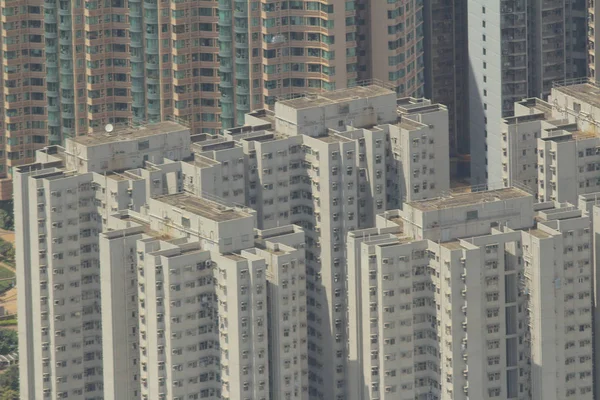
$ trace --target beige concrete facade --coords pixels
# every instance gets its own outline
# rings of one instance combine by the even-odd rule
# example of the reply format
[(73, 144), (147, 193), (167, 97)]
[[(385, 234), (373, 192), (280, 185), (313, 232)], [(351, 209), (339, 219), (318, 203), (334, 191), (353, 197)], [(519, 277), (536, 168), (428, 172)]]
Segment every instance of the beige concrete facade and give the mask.
[(537, 99), (528, 99), (515, 103), (515, 117), (505, 118), (501, 126), (502, 138), (501, 164), (488, 165), (494, 172), (494, 176), (501, 177), (504, 186), (524, 186), (541, 201), (556, 201), (576, 204), (580, 195), (598, 192), (600, 185), (597, 171), (600, 166), (600, 154), (597, 149), (600, 144), (600, 128), (598, 120), (600, 113), (600, 105), (597, 100), (598, 86), (590, 81), (571, 85), (554, 87), (548, 102)]
[[(19, 285), (28, 296), (20, 296), (22, 355), (28, 361), (21, 364), (21, 388), (24, 398), (162, 399), (207, 398), (217, 399), (308, 399), (306, 285), (303, 229), (285, 225), (267, 231), (255, 231), (256, 218), (253, 210), (228, 206), (181, 192), (181, 163), (169, 162), (161, 165), (170, 149), (181, 149), (182, 133), (188, 134), (188, 153), (175, 151), (171, 156), (184, 159), (189, 153), (189, 131), (174, 124), (162, 123), (117, 136), (88, 137), (67, 142), (68, 150), (53, 146), (37, 154), (39, 163), (24, 167), (17, 176), (18, 212), (23, 212), (20, 224), (31, 218), (34, 225), (19, 229)], [(146, 157), (125, 157), (126, 162), (118, 163), (119, 154), (127, 154), (129, 148), (139, 154), (138, 144), (147, 142)], [(112, 161), (128, 171), (99, 168), (112, 150), (116, 154)], [(158, 148), (152, 144), (156, 139), (163, 144)]]
[[(526, 399), (593, 398), (592, 337), (592, 312), (590, 299), (593, 289), (592, 279), (590, 217), (572, 206), (547, 203), (533, 206), (533, 196), (516, 189), (503, 189), (472, 195), (460, 195), (407, 204), (403, 211), (390, 211), (377, 217), (377, 227), (348, 233), (348, 306), (350, 399), (402, 399), (427, 398), (452, 399)], [(430, 225), (433, 218), (450, 231)]]
[(272, 109), (276, 101), (306, 93), (313, 93), (357, 86), (366, 82), (383, 82), (402, 96), (423, 97), (423, 23), (422, 4), (414, 0), (401, 3), (333, 0), (321, 1), (272, 1), (263, 0), (259, 2), (237, 1), (233, 4), (219, 3), (219, 22), (220, 62), (219, 71), (222, 109), (221, 116), (222, 128), (229, 129), (244, 123), (245, 115), (251, 110), (266, 108)]
[[(380, 87), (359, 87), (291, 100), (276, 105), (276, 113), (261, 111), (247, 115), (250, 125), (227, 130), (223, 136), (200, 135), (191, 138), (188, 131), (173, 123), (159, 123), (144, 128), (120, 130), (111, 135), (86, 136), (68, 141), (65, 147), (55, 146), (38, 152), (38, 164), (22, 167), (22, 176), (67, 181), (84, 176), (94, 188), (94, 198), (83, 203), (97, 210), (94, 221), (102, 238), (100, 246), (114, 246), (114, 251), (99, 250), (108, 257), (101, 265), (118, 265), (120, 255), (145, 251), (143, 264), (145, 279), (151, 272), (155, 276), (140, 289), (141, 272), (125, 268), (113, 277), (112, 266), (100, 280), (110, 279), (116, 290), (131, 290), (136, 298), (103, 298), (109, 310), (134, 310), (143, 294), (146, 313), (146, 355), (136, 359), (135, 369), (145, 361), (149, 374), (155, 363), (171, 350), (166, 346), (162, 355), (156, 346), (167, 341), (167, 332), (160, 338), (155, 330), (163, 330), (153, 320), (162, 314), (167, 325), (167, 313), (155, 308), (153, 297), (166, 297), (155, 291), (159, 280), (164, 293), (175, 277), (165, 275), (166, 263), (181, 268), (177, 249), (174, 256), (159, 263), (149, 255), (171, 249), (171, 244), (187, 249), (187, 243), (173, 243), (161, 236), (198, 241), (201, 251), (210, 251), (210, 260), (226, 269), (262, 268), (269, 282), (263, 292), (281, 298), (280, 304), (267, 305), (283, 321), (270, 332), (291, 349), (306, 340), (306, 359), (271, 350), (280, 365), (264, 380), (256, 375), (247, 387), (259, 398), (269, 384), (275, 397), (346, 399), (346, 292), (344, 278), (346, 232), (374, 225), (376, 214), (402, 205), (401, 199), (417, 200), (439, 195), (449, 187), (447, 109), (423, 99), (397, 98), (395, 92)], [(160, 377), (165, 377), (165, 389), (174, 385), (173, 392), (179, 393), (179, 380), (153, 369), (145, 384), (129, 382), (136, 373), (123, 369), (122, 356), (128, 345), (142, 350), (142, 343), (127, 333), (130, 343), (121, 342), (122, 329), (135, 328), (142, 331), (141, 319), (122, 315), (119, 321), (107, 321), (102, 335), (114, 335), (107, 343), (114, 343), (106, 357), (105, 379), (115, 379), (106, 389), (117, 397), (161, 393)], [(230, 398), (243, 398), (251, 393), (234, 386), (246, 381), (231, 371), (228, 387), (215, 388), (215, 393), (229, 393)], [(134, 230), (131, 239), (121, 220), (114, 231), (108, 230), (116, 214), (128, 214), (120, 218), (148, 228)], [(289, 247), (300, 246), (297, 235), (278, 231), (291, 223), (300, 227), (307, 246), (299, 253)], [(285, 318), (291, 318), (296, 308), (296, 336), (287, 336)], [(23, 302), (23, 330), (37, 319)], [(292, 258), (304, 256), (304, 269), (292, 272)], [(222, 211), (199, 196), (230, 205), (231, 211)], [(147, 234), (168, 244), (150, 245)], [(219, 300), (234, 296), (230, 289), (220, 292)], [(232, 312), (231, 306), (217, 305), (221, 313)], [(254, 240), (254, 222), (263, 232)], [(35, 370), (23, 371), (23, 383)], [(32, 338), (23, 336), (23, 343), (36, 343)], [(29, 195), (19, 186), (20, 199)], [(162, 265), (161, 277), (157, 277), (156, 266)], [(244, 361), (243, 354), (228, 354)], [(23, 253), (23, 263), (32, 263)], [(32, 344), (32, 358), (37, 350)]]
[(4, 11), (1, 20), (3, 43), (2, 63), (5, 70), (1, 84), (3, 94), (2, 127), (6, 133), (0, 143), (0, 199), (10, 199), (12, 187), (9, 180), (13, 167), (34, 162), (34, 152), (48, 144), (65, 144), (64, 139), (103, 131), (107, 124), (125, 125), (153, 123), (170, 118), (185, 124), (194, 133), (216, 133), (222, 129), (244, 124), (244, 115), (255, 109), (272, 108), (276, 100), (301, 94), (353, 87), (367, 80), (385, 82), (401, 96), (423, 97), (423, 50), (422, 7), (419, 1), (368, 4), (362, 1), (234, 1), (166, 2), (130, 0), (114, 0), (110, 2), (41, 2), (15, 5), (4, 0), (0, 5)]

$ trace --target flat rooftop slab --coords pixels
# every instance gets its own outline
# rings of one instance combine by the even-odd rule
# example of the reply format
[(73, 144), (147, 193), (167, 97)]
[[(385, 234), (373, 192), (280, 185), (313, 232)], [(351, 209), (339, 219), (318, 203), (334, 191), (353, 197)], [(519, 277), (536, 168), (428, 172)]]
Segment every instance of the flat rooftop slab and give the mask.
[(590, 83), (584, 83), (580, 84), (562, 86), (552, 88), (555, 90), (576, 98), (593, 106), (593, 107), (600, 108), (600, 87)]
[(408, 205), (418, 210), (427, 211), (439, 209), (467, 206), (481, 203), (507, 200), (524, 197), (533, 197), (529, 193), (517, 188), (503, 188), (505, 189), (467, 193), (462, 193), (450, 194), (449, 196), (419, 201), (409, 202)]
[(174, 122), (167, 121), (154, 124), (151, 124), (139, 127), (131, 127), (121, 128), (117, 127), (112, 133), (97, 133), (85, 136), (78, 136), (71, 139), (76, 143), (82, 144), (88, 146), (98, 145), (115, 142), (141, 138), (166, 133), (181, 131), (188, 128)]
[(245, 212), (239, 209), (228, 207), (209, 200), (185, 193), (178, 193), (176, 194), (168, 195), (157, 197), (156, 200), (180, 209), (189, 211), (194, 214), (201, 216), (214, 221), (220, 222), (251, 217), (251, 214)]
[(351, 140), (339, 135), (335, 134), (328, 134), (324, 136), (319, 136), (315, 137), (315, 138), (327, 143), (335, 143), (340, 142), (344, 143), (346, 142), (350, 142)]
[(368, 86), (360, 86), (328, 92), (322, 92), (315, 94), (308, 94), (305, 96), (293, 99), (280, 101), (279, 103), (295, 109), (301, 109), (310, 108), (343, 102), (355, 99), (362, 98), (373, 97), (377, 96), (395, 94), (392, 90), (376, 85), (370, 85)]

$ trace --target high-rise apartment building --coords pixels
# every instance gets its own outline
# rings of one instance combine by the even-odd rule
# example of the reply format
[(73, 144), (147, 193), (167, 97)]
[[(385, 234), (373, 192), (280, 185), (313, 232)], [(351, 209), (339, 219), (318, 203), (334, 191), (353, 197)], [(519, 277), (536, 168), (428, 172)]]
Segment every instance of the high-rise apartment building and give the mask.
[(349, 399), (466, 399), (470, 398), (537, 399), (593, 398), (592, 357), (592, 282), (590, 218), (570, 205), (545, 203), (534, 206), (532, 195), (518, 189), (508, 188), (407, 203), (402, 211), (390, 211), (378, 216), (376, 227), (350, 233), (348, 238), (349, 382)]
[[(570, 204), (548, 201), (533, 205), (535, 197), (522, 189), (508, 188), (459, 194), (449, 193), (448, 109), (424, 99), (397, 98), (394, 91), (369, 85), (278, 101), (272, 111), (260, 110), (245, 115), (246, 125), (226, 130), (223, 135), (191, 135), (189, 129), (171, 121), (77, 138), (37, 151), (36, 163), (20, 167), (15, 176), (18, 280), (21, 395), (26, 398), (125, 399), (404, 399), (425, 398), (591, 399), (594, 381), (592, 361), (594, 277), (590, 212), (597, 213), (592, 197), (578, 198), (582, 211)], [(535, 109), (545, 111), (542, 100)]]
[[(58, 1), (24, 5), (2, 2), (3, 63), (5, 71), (2, 81), (2, 127), (6, 134), (3, 138), (0, 156), (0, 177), (11, 178), (13, 167), (33, 162), (35, 150), (49, 144), (63, 144), (65, 138), (88, 134), (103, 129), (105, 125), (155, 122), (172, 117), (185, 120), (194, 132), (206, 131), (214, 133), (219, 129), (217, 14), (216, 3), (211, 1), (167, 3), (117, 0), (107, 2), (95, 1)], [(0, 199), (9, 199), (12, 193), (10, 179), (4, 179), (0, 184)]]
[(473, 183), (484, 183), (496, 179), (487, 166), (498, 162), (501, 151), (501, 138), (498, 121), (513, 114), (514, 103), (528, 97), (547, 98), (554, 82), (586, 75), (585, 32), (585, 2), (513, 0), (507, 1), (469, 0), (468, 36), (469, 40), (469, 111), (471, 147), (471, 172)]
[(489, 165), (489, 169), (495, 176), (502, 177), (504, 186), (525, 185), (541, 201), (555, 201), (577, 204), (579, 195), (600, 192), (599, 172), (600, 168), (600, 121), (600, 103), (596, 100), (600, 90), (596, 83), (584, 82), (566, 86), (558, 85), (553, 88), (548, 102), (535, 98), (528, 99), (515, 103), (515, 116), (504, 119), (501, 125), (501, 155), (499, 161)]
[[(503, 123), (502, 136), (503, 144), (502, 165), (492, 166), (503, 175), (504, 185), (525, 185), (541, 201), (553, 201), (576, 203), (593, 217), (593, 228), (597, 236), (598, 226), (598, 211), (596, 206), (600, 184), (600, 149), (598, 118), (600, 114), (600, 106), (596, 100), (600, 91), (596, 81), (591, 79), (576, 84), (553, 87), (549, 102), (538, 99), (527, 99), (515, 104), (515, 117), (505, 119)], [(599, 277), (596, 272), (594, 276), (595, 287), (594, 300), (595, 320), (598, 320)], [(597, 349), (599, 344), (596, 339), (594, 345)], [(594, 255), (597, 263), (597, 248)], [(597, 385), (598, 379), (596, 375), (595, 380)]]
[(160, 166), (169, 156), (179, 160), (190, 155), (189, 131), (173, 123), (163, 123), (122, 136), (81, 138), (67, 141), (67, 149), (52, 146), (39, 154), (38, 163), (22, 168), (15, 180), (19, 212), (25, 212), (20, 223), (34, 223), (19, 231), (19, 264), (24, 266), (17, 280), (23, 288), (19, 307), (23, 315), (19, 333), (23, 344), (21, 370), (21, 395), (26, 398), (162, 399), (205, 398), (308, 399), (305, 259), (303, 230), (290, 225), (255, 232), (255, 213), (249, 209), (230, 207), (181, 192), (181, 163), (169, 162)]
[[(67, 140), (66, 147), (54, 146), (38, 153), (38, 164), (22, 167), (15, 187), (21, 216), (17, 226), (28, 226), (19, 232), (19, 264), (24, 266), (18, 284), (23, 285), (21, 341), (27, 348), (23, 370), (24, 393), (31, 393), (38, 370), (45, 368), (39, 344), (53, 342), (38, 336), (37, 327), (46, 327), (38, 307), (40, 278), (32, 279), (45, 261), (48, 272), (56, 265), (87, 267), (79, 270), (92, 285), (94, 296), (88, 300), (102, 303), (102, 310), (116, 310), (108, 316), (95, 309), (87, 318), (102, 322), (98, 335), (106, 342), (104, 377), (104, 389), (118, 398), (137, 394), (178, 393), (194, 364), (187, 352), (187, 331), (193, 322), (177, 308), (187, 297), (204, 295), (204, 290), (186, 284), (205, 277), (193, 267), (190, 273), (167, 275), (170, 268), (186, 268), (189, 248), (195, 258), (208, 249), (216, 270), (253, 269), (260, 262), (268, 283), (252, 282), (244, 292), (228, 271), (217, 279), (215, 316), (228, 315), (228, 331), (235, 335), (233, 306), (220, 303), (262, 284), (262, 295), (243, 301), (249, 311), (251, 302), (260, 301), (274, 316), (268, 332), (277, 345), (267, 347), (271, 365), (268, 381), (255, 376), (242, 377), (230, 367), (230, 379), (215, 365), (211, 371), (222, 378), (209, 393), (229, 393), (230, 398), (263, 398), (262, 388), (270, 388), (272, 398), (284, 398), (290, 385), (316, 399), (346, 399), (346, 330), (345, 235), (351, 230), (373, 226), (376, 214), (402, 206), (402, 199), (411, 201), (439, 195), (449, 188), (447, 110), (424, 99), (397, 98), (395, 91), (369, 85), (277, 102), (274, 113), (264, 110), (246, 115), (248, 125), (226, 130), (223, 136), (197, 135), (190, 137), (189, 131), (173, 123), (152, 124), (143, 129), (123, 129), (111, 135), (95, 135)], [(212, 210), (216, 206), (199, 196), (255, 208), (256, 227), (263, 233), (245, 232), (250, 217), (236, 217), (236, 235), (229, 236), (215, 228), (224, 217)], [(302, 227), (305, 250), (296, 254), (297, 236), (280, 230), (291, 223)], [(286, 348), (299, 350), (306, 329), (306, 359), (286, 353)], [(150, 228), (128, 231), (126, 222), (114, 220), (118, 216)], [(94, 187), (84, 196), (74, 189), (74, 182), (85, 182)], [(221, 369), (224, 363), (225, 332), (218, 339)], [(53, 246), (42, 257), (32, 241)], [(183, 374), (169, 375), (160, 368), (165, 355), (165, 371), (181, 366)], [(304, 256), (302, 267), (294, 272), (292, 258)], [(50, 386), (63, 370), (47, 372)], [(38, 198), (37, 181), (49, 182)], [(242, 357), (231, 348), (232, 365)], [(122, 359), (128, 351), (135, 356), (128, 364)], [(72, 304), (59, 290), (54, 297)], [(248, 383), (249, 392), (232, 385)], [(244, 347), (229, 337), (230, 346)], [(264, 316), (249, 316), (248, 324)], [(34, 209), (46, 213), (24, 215)], [(58, 245), (72, 247), (72, 255)], [(76, 326), (77, 319), (64, 319)], [(200, 247), (187, 242), (200, 241)]]
[(467, 66), (467, 0), (452, 1), (434, 0), (423, 3), (425, 33), (424, 37), (425, 49), (425, 97), (437, 103), (443, 104), (448, 108), (449, 118), (449, 130), (452, 172), (461, 175), (468, 175), (468, 165), (465, 161), (464, 156), (469, 154), (468, 115)]
[[(370, 85), (275, 103), (275, 112), (261, 111), (246, 115), (247, 126), (226, 130), (223, 137), (196, 143), (200, 149), (197, 160), (202, 161), (193, 190), (241, 202), (257, 210), (258, 228), (265, 229), (291, 223), (304, 227), (307, 238), (307, 268), (309, 391), (311, 398), (344, 399), (349, 395), (346, 389), (346, 329), (344, 266), (345, 262), (344, 239), (348, 231), (373, 225), (376, 213), (401, 207), (403, 200), (416, 200), (438, 195), (449, 188), (447, 110), (426, 100), (396, 99), (396, 92)], [(241, 156), (246, 160), (245, 170), (232, 170)], [(225, 178), (224, 169), (232, 176)]]
[(252, 110), (272, 107), (278, 99), (306, 93), (333, 90), (356, 86), (358, 82), (370, 79), (385, 82), (401, 96), (423, 97), (423, 22), (422, 3), (416, 0), (383, 2), (328, 0), (323, 2), (299, 0), (285, 1), (224, 1), (219, 1), (219, 69), (222, 112), (221, 121), (223, 128), (230, 128), (243, 124), (245, 114)]
[(0, 5), (2, 12), (0, 20), (0, 33), (2, 37), (2, 57), (3, 73), (0, 82), (1, 99), (0, 118), (0, 130), (4, 133), (0, 138), (0, 200), (10, 199), (12, 195), (12, 182), (9, 178), (14, 167), (32, 162), (35, 151), (49, 144), (56, 144), (56, 138), (48, 137), (49, 127), (47, 113), (46, 75), (47, 61), (45, 55), (44, 7), (42, 2), (32, 3), (23, 3), (2, 1)]
[(31, 5), (2, 2), (3, 63), (5, 71), (2, 81), (2, 127), (6, 133), (0, 145), (0, 199), (10, 199), (12, 167), (32, 162), (36, 150), (48, 144), (62, 144), (66, 138), (102, 131), (107, 124), (144, 124), (174, 118), (185, 122), (194, 133), (211, 133), (243, 124), (245, 114), (251, 110), (272, 107), (277, 99), (313, 92), (351, 87), (366, 79), (386, 82), (402, 96), (423, 97), (423, 15), (421, 1), (381, 2), (330, 0), (324, 2), (300, 0), (287, 1), (209, 0), (168, 2), (128, 0), (73, 2), (57, 0)]
[(587, 8), (588, 24), (587, 29), (587, 45), (588, 77), (594, 82), (598, 80), (597, 72), (598, 70), (598, 62), (596, 59), (595, 45), (597, 41), (597, 36), (599, 32), (596, 28), (596, 17), (599, 13), (596, 11), (600, 11), (599, 7), (595, 1), (587, 1)]

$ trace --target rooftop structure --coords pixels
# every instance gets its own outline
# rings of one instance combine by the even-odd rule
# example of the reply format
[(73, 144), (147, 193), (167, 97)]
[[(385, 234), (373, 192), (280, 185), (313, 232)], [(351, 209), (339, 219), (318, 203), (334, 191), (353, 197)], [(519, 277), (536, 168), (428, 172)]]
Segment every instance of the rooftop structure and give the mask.
[(598, 192), (600, 183), (597, 179), (596, 165), (600, 160), (597, 149), (600, 145), (600, 87), (596, 83), (585, 80), (576, 80), (562, 84), (557, 82), (547, 103), (539, 99), (528, 99), (515, 103), (515, 116), (504, 119), (501, 125), (501, 142), (497, 158), (490, 159), (488, 167), (495, 177), (502, 177), (503, 186), (525, 186), (541, 201), (555, 201), (576, 203), (579, 194)]
[[(333, 93), (325, 106), (299, 109), (277, 105), (274, 113), (266, 111), (249, 114), (250, 125), (226, 130), (220, 138), (208, 135), (192, 136), (188, 129), (161, 122), (149, 130), (67, 141), (65, 148), (59, 146), (39, 152), (38, 163), (20, 168), (18, 178), (19, 198), (28, 200), (20, 208), (23, 243), (20, 262), (33, 267), (24, 269), (21, 283), (28, 294), (39, 281), (39, 225), (33, 222), (42, 217), (24, 211), (38, 211), (38, 199), (44, 206), (44, 215), (54, 207), (56, 211), (48, 218), (47, 241), (59, 240), (60, 228), (78, 221), (69, 214), (79, 213), (78, 238), (108, 247), (90, 247), (111, 294), (93, 317), (102, 320), (102, 335), (113, 336), (97, 345), (116, 344), (106, 356), (106, 375), (113, 383), (104, 384), (105, 398), (128, 398), (123, 391), (136, 391), (143, 394), (159, 393), (158, 380), (163, 370), (158, 366), (148, 369), (147, 379), (134, 382), (135, 368), (119, 375), (117, 366), (127, 364), (121, 357), (136, 345), (147, 349), (136, 365), (158, 355), (160, 348), (151, 344), (171, 338), (186, 348), (187, 334), (179, 338), (175, 326), (161, 338), (156, 324), (166, 307), (171, 307), (170, 319), (179, 314), (176, 304), (211, 289), (219, 292), (213, 313), (245, 312), (255, 325), (264, 317), (265, 292), (255, 288), (265, 276), (253, 274), (276, 260), (281, 269), (268, 267), (274, 295), (281, 296), (282, 305), (273, 304), (272, 315), (279, 315), (281, 343), (306, 343), (307, 357), (294, 366), (301, 378), (295, 398), (303, 399), (308, 395), (326, 398), (346, 398), (346, 335), (343, 323), (325, 324), (318, 321), (344, 321), (346, 298), (330, 302), (346, 285), (339, 272), (345, 263), (344, 245), (347, 232), (372, 226), (378, 213), (402, 207), (402, 200), (411, 201), (439, 195), (449, 187), (447, 109), (423, 99), (405, 98), (398, 101), (393, 91), (371, 87)], [(32, 343), (32, 351), (24, 355), (30, 366), (41, 363), (36, 340), (41, 308), (34, 302), (22, 302), (23, 326), (36, 328), (23, 333), (23, 343)], [(278, 379), (276, 398), (286, 398), (286, 392), (293, 381), (286, 373), (286, 355), (269, 379)], [(126, 334), (114, 336), (121, 328), (142, 330), (141, 319), (124, 318), (137, 310), (142, 298), (146, 307), (146, 338)], [(32, 394), (44, 385), (33, 369), (25, 368), (22, 382)], [(245, 398), (232, 382), (243, 382), (230, 367), (230, 398)], [(208, 259), (215, 274), (221, 274), (216, 287), (206, 283)], [(296, 329), (282, 317), (292, 310), (292, 298), (296, 303)], [(233, 354), (235, 340), (227, 346), (236, 365), (245, 364), (244, 354)], [(302, 300), (302, 310), (315, 316), (303, 322), (298, 308), (301, 292), (310, 300)], [(229, 335), (236, 335), (233, 321), (245, 322), (233, 314), (227, 314)], [(183, 351), (175, 357), (188, 365), (194, 352)], [(231, 309), (235, 295), (246, 297), (238, 310)], [(248, 272), (248, 284), (239, 282), (236, 270)], [(225, 392), (225, 387), (211, 380), (210, 390)], [(292, 224), (299, 226), (290, 234), (279, 229)], [(187, 369), (175, 370), (177, 375), (188, 381)], [(89, 229), (99, 234), (88, 237), (79, 231)], [(307, 244), (291, 244), (299, 234)], [(138, 294), (139, 298), (122, 297), (130, 290)], [(255, 228), (264, 231), (255, 243)], [(72, 265), (68, 251), (62, 261)], [(282, 245), (271, 245), (273, 234)], [(109, 309), (116, 320), (101, 312)], [(399, 213), (390, 213), (389, 225)], [(76, 390), (61, 386), (61, 393)], [(94, 369), (104, 362), (95, 358)], [(304, 362), (311, 374), (302, 373)], [(393, 236), (405, 236), (400, 228)], [(226, 309), (221, 300), (232, 301)], [(305, 335), (309, 329), (319, 335)], [(365, 94), (354, 98), (347, 93)], [(165, 370), (172, 371), (179, 361)], [(224, 373), (215, 367), (214, 374)]]
[(411, 202), (407, 204), (415, 209), (426, 210), (431, 210), (456, 207), (459, 206), (465, 206), (512, 199), (523, 197), (530, 197), (532, 194), (517, 188), (512, 187), (493, 190), (487, 190), (475, 192), (454, 194), (450, 193), (446, 196), (442, 197)]
[(563, 84), (555, 85), (553, 89), (554, 91), (559, 92), (572, 97), (581, 101), (582, 103), (587, 104), (595, 108), (600, 108), (600, 88), (596, 82), (581, 80), (582, 83), (568, 84)]
[(587, 70), (586, 65), (588, 61), (585, 55), (586, 37), (586, 1), (572, 3), (565, 0), (549, 0), (531, 1), (509, 0), (500, 2), (493, 0), (468, 0), (468, 13), (469, 101), (471, 176), (472, 184), (493, 183), (502, 174), (492, 166), (501, 164), (502, 127), (499, 120), (514, 115), (516, 103), (527, 97), (539, 97), (545, 100), (550, 96), (555, 82), (585, 77)]
[(196, 196), (188, 193), (178, 193), (169, 195), (157, 197), (156, 200), (181, 209), (214, 221), (228, 221), (248, 217), (252, 215), (238, 209), (236, 209), (211, 201)]
[(322, 92), (304, 95), (293, 99), (278, 101), (279, 106), (284, 106), (296, 109), (303, 109), (319, 107), (326, 105), (337, 104), (353, 100), (392, 94), (397, 97), (394, 91), (379, 85), (369, 85), (367, 86), (360, 86), (328, 92)]
[(89, 147), (109, 143), (126, 140), (130, 140), (143, 138), (157, 135), (158, 134), (167, 134), (184, 130), (184, 131), (189, 130), (180, 124), (173, 122), (167, 121), (135, 127), (130, 127), (118, 126), (115, 131), (109, 132), (96, 133), (84, 136), (78, 136), (71, 139), (74, 143), (82, 144)]

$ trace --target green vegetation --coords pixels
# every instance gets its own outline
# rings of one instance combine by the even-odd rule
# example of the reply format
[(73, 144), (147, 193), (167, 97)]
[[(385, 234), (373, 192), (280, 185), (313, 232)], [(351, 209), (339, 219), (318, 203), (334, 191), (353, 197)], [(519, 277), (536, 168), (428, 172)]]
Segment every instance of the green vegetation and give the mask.
[[(18, 366), (11, 366), (5, 370), (0, 371), (0, 400), (19, 400), (19, 379)], [(0, 355), (4, 355), (9, 354), (17, 350), (18, 346), (18, 337), (16, 332), (4, 329), (0, 329)]]
[(12, 200), (7, 200), (5, 201), (0, 201), (0, 228), (7, 230), (14, 230), (14, 209)]
[(6, 268), (2, 266), (0, 266), (0, 279), (10, 278), (14, 278), (15, 275), (13, 271)]
[(16, 326), (17, 324), (17, 319), (8, 319), (6, 320), (0, 320), (0, 327), (5, 326)]
[(14, 272), (5, 267), (4, 267), (0, 265), (0, 294), (4, 292), (12, 287), (14, 283), (14, 279), (12, 280), (6, 280), (4, 279), (14, 278), (15, 276)]
[(0, 371), (0, 400), (19, 400), (19, 379), (18, 366), (11, 366), (4, 371)]
[(0, 355), (4, 355), (12, 353), (18, 349), (18, 339), (17, 332), (10, 330), (4, 329), (0, 329)]
[(14, 267), (15, 263), (15, 250), (12, 244), (6, 240), (0, 239), (0, 261), (4, 262), (9, 265)]

